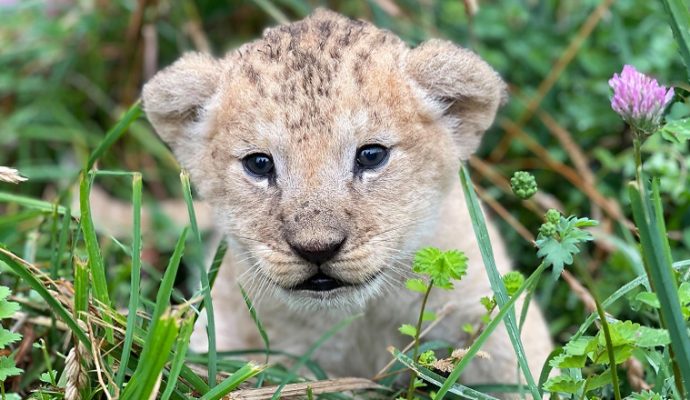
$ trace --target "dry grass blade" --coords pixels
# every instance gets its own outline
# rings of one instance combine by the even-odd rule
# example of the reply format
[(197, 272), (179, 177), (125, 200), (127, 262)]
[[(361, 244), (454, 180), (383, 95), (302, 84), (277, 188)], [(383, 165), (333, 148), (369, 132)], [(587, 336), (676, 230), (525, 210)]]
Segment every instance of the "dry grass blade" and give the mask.
[[(372, 389), (387, 389), (370, 380), (363, 378), (340, 378), (320, 381), (289, 384), (284, 387), (281, 392), (281, 398), (289, 398), (306, 397), (308, 388), (313, 395), (350, 391)], [(263, 388), (238, 390), (224, 397), (225, 400), (260, 400), (271, 399), (276, 387), (266, 387)]]

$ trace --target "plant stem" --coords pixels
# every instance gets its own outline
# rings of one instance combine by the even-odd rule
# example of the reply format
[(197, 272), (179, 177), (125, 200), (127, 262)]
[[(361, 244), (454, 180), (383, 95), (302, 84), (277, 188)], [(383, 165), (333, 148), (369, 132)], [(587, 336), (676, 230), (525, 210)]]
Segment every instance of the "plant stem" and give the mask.
[(641, 171), (642, 171), (641, 143), (639, 136), (641, 134), (637, 132), (633, 132), (633, 146), (635, 165), (635, 175), (638, 183), (642, 188), (643, 183)]
[(604, 333), (608, 358), (609, 359), (611, 374), (611, 381), (614, 391), (614, 396), (616, 400), (621, 400), (621, 396), (617, 373), (617, 369), (610, 332), (609, 326), (607, 321), (605, 312), (594, 290), (594, 284), (587, 271), (578, 264), (574, 262), (574, 267), (578, 270), (579, 274), (583, 280), (594, 301), (599, 319), (601, 323), (601, 328)]
[[(433, 286), (433, 280), (431, 280), (425, 293), (423, 298), (421, 307), (416, 327), (412, 360), (416, 362), (418, 357), (421, 327), (422, 326), (423, 318), (424, 311), (428, 300), (429, 295)], [(416, 372), (412, 371), (411, 370), (410, 383), (408, 388), (407, 399), (412, 400), (414, 395), (415, 387), (414, 383), (417, 376)]]

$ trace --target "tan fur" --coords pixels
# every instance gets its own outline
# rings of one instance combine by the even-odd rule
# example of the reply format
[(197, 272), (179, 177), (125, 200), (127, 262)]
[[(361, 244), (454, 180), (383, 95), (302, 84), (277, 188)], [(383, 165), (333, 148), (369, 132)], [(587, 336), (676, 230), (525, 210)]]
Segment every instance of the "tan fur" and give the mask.
[[(364, 314), (317, 352), (315, 358), (326, 370), (338, 375), (371, 376), (390, 360), (386, 346), (404, 347), (407, 339), (397, 332), (398, 325), (416, 321), (420, 299), (400, 285), (409, 274), (413, 251), (428, 245), (465, 251), (470, 261), (469, 275), (451, 292), (433, 291), (429, 306), (433, 310), (452, 303), (455, 311), (428, 337), (466, 346), (461, 328), (464, 323), (477, 323), (483, 312), (478, 299), (491, 293), (457, 177), (459, 164), (477, 148), (483, 132), (489, 127), (506, 92), (501, 78), (475, 54), (445, 41), (431, 40), (412, 50), (392, 34), (363, 21), (353, 21), (321, 9), (305, 20), (267, 30), (262, 39), (245, 45), (219, 60), (191, 53), (156, 75), (143, 89), (144, 108), (157, 131), (189, 171), (199, 191), (214, 209), (217, 227), (230, 239), (231, 249), (213, 291), (219, 350), (262, 346), (236, 285), (239, 280), (248, 289), (274, 348), (301, 354), (341, 318), (359, 312)], [(359, 285), (318, 294), (288, 289), (315, 273), (318, 268), (295, 255), (287, 241), (317, 246), (343, 234), (347, 239), (338, 257), (322, 266), (323, 271), (341, 280)], [(516, 382), (516, 358), (502, 326), (484, 347), (492, 359), (475, 361), (462, 378), (466, 382)], [(551, 348), (548, 332), (537, 308), (532, 306), (522, 336), (535, 374)], [(381, 144), (391, 149), (390, 158), (382, 169), (353, 174), (355, 149), (367, 144)], [(253, 178), (243, 171), (242, 158), (256, 152), (271, 154), (278, 172), (274, 182)], [(511, 267), (498, 236), (490, 226), (497, 263), (503, 273)], [(201, 351), (206, 345), (202, 327), (198, 328), (192, 346)]]

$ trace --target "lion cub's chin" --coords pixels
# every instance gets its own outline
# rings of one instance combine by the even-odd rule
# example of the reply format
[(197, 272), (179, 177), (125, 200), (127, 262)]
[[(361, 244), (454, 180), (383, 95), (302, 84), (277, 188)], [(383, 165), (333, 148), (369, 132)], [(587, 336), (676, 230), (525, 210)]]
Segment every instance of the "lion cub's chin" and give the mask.
[(331, 290), (323, 291), (305, 290), (287, 289), (277, 286), (274, 293), (278, 299), (284, 303), (292, 310), (298, 312), (318, 312), (323, 311), (337, 313), (346, 313), (351, 314), (363, 311), (369, 301), (383, 293), (384, 285), (384, 280), (381, 274), (375, 276), (366, 282), (360, 284), (348, 286), (342, 286)]

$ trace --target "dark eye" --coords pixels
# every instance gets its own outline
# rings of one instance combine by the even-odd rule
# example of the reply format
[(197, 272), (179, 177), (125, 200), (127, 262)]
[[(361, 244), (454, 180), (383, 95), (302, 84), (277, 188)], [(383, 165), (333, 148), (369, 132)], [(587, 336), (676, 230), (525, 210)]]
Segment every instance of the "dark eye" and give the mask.
[(274, 164), (272, 158), (268, 155), (260, 153), (255, 154), (251, 154), (243, 158), (242, 162), (246, 171), (255, 176), (263, 178), (269, 176), (273, 173), (274, 169)]
[(364, 169), (373, 169), (383, 165), (387, 161), (389, 153), (388, 149), (380, 145), (368, 145), (362, 147), (357, 150), (356, 161), (358, 167)]

